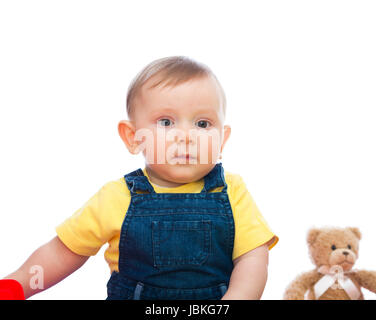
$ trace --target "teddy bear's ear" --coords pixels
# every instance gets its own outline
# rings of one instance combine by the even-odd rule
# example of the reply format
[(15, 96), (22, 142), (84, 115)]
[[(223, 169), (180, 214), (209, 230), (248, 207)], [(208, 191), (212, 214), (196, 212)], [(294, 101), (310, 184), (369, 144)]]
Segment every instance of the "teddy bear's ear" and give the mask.
[(312, 245), (315, 241), (317, 237), (321, 231), (318, 229), (313, 228), (308, 231), (307, 239), (307, 243), (310, 245)]
[(356, 237), (360, 240), (362, 236), (361, 233), (358, 228), (354, 227), (348, 227), (347, 229), (354, 233)]

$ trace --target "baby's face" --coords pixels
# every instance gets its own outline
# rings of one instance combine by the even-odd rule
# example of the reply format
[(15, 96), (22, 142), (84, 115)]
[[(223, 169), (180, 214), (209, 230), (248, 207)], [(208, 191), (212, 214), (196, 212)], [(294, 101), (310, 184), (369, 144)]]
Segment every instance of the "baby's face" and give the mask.
[(152, 85), (155, 80), (148, 83), (151, 79), (144, 85), (140, 93), (135, 100), (133, 122), (135, 129), (135, 139), (146, 160), (146, 168), (150, 177), (157, 184), (164, 186), (174, 186), (198, 180), (207, 174), (215, 165), (230, 132), (229, 126), (224, 126), (224, 112), (219, 89), (214, 79), (210, 77), (194, 79), (174, 87), (170, 86), (166, 87), (160, 86), (151, 89), (147, 88)]

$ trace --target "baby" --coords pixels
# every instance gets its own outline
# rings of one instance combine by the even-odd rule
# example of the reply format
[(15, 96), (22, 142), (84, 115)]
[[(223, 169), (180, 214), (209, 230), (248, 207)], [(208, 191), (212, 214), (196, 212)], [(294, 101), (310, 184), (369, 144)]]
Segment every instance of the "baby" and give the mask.
[[(225, 94), (213, 72), (206, 66), (186, 57), (170, 57), (153, 61), (139, 73), (129, 87), (127, 99), (128, 120), (119, 121), (118, 133), (131, 154), (142, 153), (145, 158), (145, 167), (128, 173), (120, 179), (107, 183), (73, 215), (56, 228), (57, 236), (34, 252), (18, 270), (5, 278), (17, 280), (22, 286), (26, 298), (54, 285), (78, 269), (105, 244), (110, 244), (104, 254), (112, 273), (107, 285), (108, 299), (260, 299), (267, 281), (268, 252), (278, 241), (278, 237), (271, 231), (255, 204), (240, 175), (224, 171), (222, 163), (218, 162), (231, 131), (230, 126), (224, 125), (226, 108)], [(30, 286), (30, 269), (34, 266), (40, 266), (43, 271), (43, 287)]]

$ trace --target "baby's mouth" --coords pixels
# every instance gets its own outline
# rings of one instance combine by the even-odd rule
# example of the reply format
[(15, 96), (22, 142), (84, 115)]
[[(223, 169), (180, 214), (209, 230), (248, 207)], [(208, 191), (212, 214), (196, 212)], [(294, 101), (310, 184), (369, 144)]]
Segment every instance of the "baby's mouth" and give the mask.
[(178, 159), (186, 159), (187, 161), (190, 160), (196, 160), (196, 157), (195, 157), (191, 155), (187, 154), (185, 155), (176, 156), (173, 158)]

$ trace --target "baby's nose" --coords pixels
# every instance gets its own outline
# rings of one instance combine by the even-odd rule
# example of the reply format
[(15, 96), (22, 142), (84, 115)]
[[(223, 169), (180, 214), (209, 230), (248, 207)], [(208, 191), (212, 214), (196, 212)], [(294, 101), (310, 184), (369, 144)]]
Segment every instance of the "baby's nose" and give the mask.
[(186, 144), (193, 142), (193, 138), (192, 133), (190, 130), (180, 130), (176, 135), (176, 137), (179, 143), (188, 143)]

